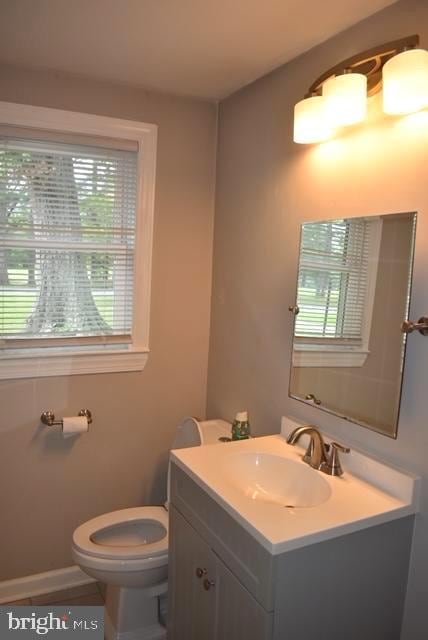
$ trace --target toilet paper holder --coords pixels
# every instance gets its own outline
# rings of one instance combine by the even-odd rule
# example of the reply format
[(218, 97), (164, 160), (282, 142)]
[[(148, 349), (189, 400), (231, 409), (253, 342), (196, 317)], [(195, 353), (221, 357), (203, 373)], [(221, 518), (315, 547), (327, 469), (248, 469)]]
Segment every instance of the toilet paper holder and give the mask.
[[(59, 426), (63, 427), (63, 419), (56, 420), (53, 412), (49, 410), (42, 413), (40, 418), (42, 423), (48, 426)], [(83, 416), (87, 418), (88, 424), (92, 424), (92, 412), (88, 409), (81, 409), (78, 413), (79, 418)]]

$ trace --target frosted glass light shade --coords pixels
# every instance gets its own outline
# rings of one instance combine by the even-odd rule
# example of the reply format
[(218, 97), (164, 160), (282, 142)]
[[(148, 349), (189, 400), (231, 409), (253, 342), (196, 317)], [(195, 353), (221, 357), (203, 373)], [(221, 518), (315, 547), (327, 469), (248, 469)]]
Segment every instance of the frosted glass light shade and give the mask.
[(325, 99), (321, 96), (313, 96), (298, 102), (294, 108), (294, 142), (302, 144), (307, 144), (321, 142), (327, 140), (331, 135), (333, 130), (328, 120), (325, 107)]
[(327, 116), (334, 127), (346, 126), (358, 123), (365, 119), (367, 111), (367, 79), (365, 75), (357, 73), (347, 73), (328, 79), (323, 85), (322, 93), (326, 101)]
[(421, 49), (411, 49), (395, 56), (386, 62), (383, 68), (383, 109), (385, 113), (396, 115), (416, 112), (428, 106), (428, 51)]

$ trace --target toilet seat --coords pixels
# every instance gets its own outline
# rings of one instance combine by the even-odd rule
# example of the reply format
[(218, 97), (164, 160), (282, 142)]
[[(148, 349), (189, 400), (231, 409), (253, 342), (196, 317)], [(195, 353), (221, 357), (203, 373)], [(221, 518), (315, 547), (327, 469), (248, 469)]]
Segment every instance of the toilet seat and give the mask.
[(104, 514), (87, 521), (76, 529), (73, 535), (73, 546), (75, 551), (89, 557), (116, 561), (141, 560), (150, 561), (151, 559), (161, 561), (168, 553), (168, 512), (162, 507), (146, 507), (141, 507), (124, 509)]

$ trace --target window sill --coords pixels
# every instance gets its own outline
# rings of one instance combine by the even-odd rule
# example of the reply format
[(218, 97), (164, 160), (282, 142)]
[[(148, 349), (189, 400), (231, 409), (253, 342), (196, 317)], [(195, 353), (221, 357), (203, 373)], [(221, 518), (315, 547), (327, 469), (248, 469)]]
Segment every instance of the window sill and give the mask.
[(293, 367), (362, 367), (366, 361), (369, 351), (363, 349), (359, 350), (340, 349), (338, 348), (329, 350), (317, 349), (297, 349), (293, 348)]
[(0, 380), (43, 377), (62, 376), (134, 371), (142, 371), (147, 363), (149, 351), (145, 349), (126, 350), (94, 351), (64, 353), (64, 352), (29, 354), (9, 354), (0, 356)]

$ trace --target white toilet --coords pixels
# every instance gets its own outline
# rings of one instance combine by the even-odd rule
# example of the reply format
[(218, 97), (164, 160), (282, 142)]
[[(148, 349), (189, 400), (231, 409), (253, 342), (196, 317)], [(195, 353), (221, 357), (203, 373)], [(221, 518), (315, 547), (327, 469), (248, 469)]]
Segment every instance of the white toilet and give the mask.
[[(156, 506), (145, 506), (114, 511), (94, 518), (78, 527), (73, 534), (72, 553), (74, 560), (86, 573), (107, 585), (105, 612), (105, 637), (109, 640), (165, 640), (167, 631), (159, 622), (159, 596), (166, 593), (168, 569), (168, 524), (169, 474), (168, 470), (167, 502), (164, 507)], [(172, 449), (219, 443), (219, 438), (230, 436), (231, 424), (222, 420), (212, 420), (199, 422), (194, 418), (186, 418), (178, 425)]]

